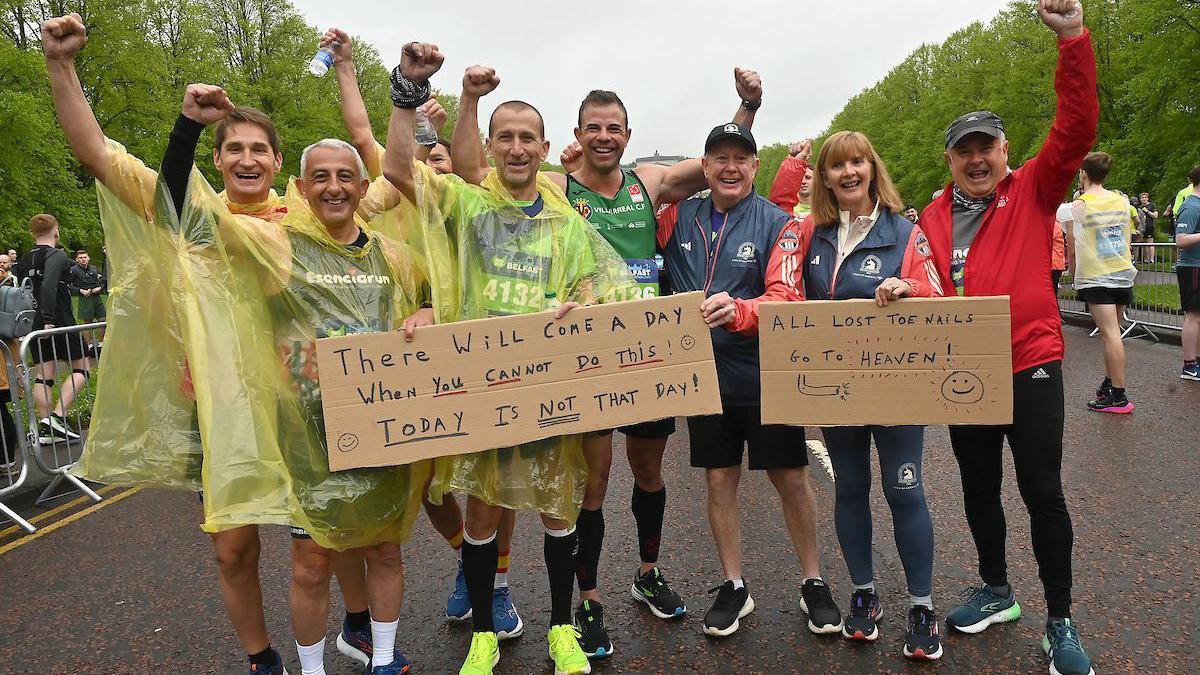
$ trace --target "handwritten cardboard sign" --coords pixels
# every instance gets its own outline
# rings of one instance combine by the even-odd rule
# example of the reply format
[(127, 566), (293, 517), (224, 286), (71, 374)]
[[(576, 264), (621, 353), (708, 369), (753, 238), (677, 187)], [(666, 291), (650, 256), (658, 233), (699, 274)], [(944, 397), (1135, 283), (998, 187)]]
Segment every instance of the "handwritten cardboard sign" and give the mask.
[(429, 458), (511, 446), (554, 436), (598, 430), (675, 416), (719, 413), (721, 405), (711, 340), (699, 310), (703, 293), (688, 293), (668, 297), (574, 309), (559, 321), (549, 312), (418, 328), (414, 341), (406, 342), (399, 331), (322, 339), (317, 342), (322, 397), (331, 470), (403, 464)]
[(812, 301), (797, 303), (764, 303), (760, 308), (762, 422), (813, 426), (932, 424), (1006, 424), (1012, 422), (1011, 344), (1008, 297), (907, 299), (879, 309), (872, 300)]

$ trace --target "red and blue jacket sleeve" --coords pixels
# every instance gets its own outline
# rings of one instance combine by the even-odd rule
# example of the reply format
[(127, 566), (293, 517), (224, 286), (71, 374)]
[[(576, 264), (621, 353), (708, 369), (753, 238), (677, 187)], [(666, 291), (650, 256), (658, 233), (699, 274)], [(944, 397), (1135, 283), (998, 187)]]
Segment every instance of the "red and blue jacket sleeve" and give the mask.
[(656, 236), (659, 249), (664, 249), (669, 241), (678, 222), (678, 202), (674, 203), (666, 203), (661, 205), (656, 213), (657, 227)]
[(901, 269), (901, 277), (912, 289), (908, 297), (941, 297), (945, 295), (940, 276), (930, 248), (929, 240), (919, 226), (913, 226), (907, 245)]
[(794, 219), (788, 221), (772, 245), (765, 278), (765, 291), (761, 296), (751, 299), (735, 299), (735, 317), (726, 327), (729, 331), (748, 336), (758, 336), (759, 303), (773, 301), (804, 301), (802, 266), (812, 229), (811, 218), (806, 218), (804, 222)]
[(769, 200), (791, 215), (799, 201), (799, 191), (809, 166), (806, 162), (793, 156), (789, 156), (784, 158), (772, 184)]

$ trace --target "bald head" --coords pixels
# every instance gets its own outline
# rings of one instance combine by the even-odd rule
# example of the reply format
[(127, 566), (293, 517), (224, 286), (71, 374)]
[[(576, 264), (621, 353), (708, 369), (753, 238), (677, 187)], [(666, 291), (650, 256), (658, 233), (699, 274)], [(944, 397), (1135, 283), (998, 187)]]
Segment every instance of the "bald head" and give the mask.
[(495, 135), (495, 125), (498, 113), (503, 115), (507, 113), (524, 114), (531, 114), (531, 116), (536, 116), (536, 122), (539, 138), (545, 138), (544, 120), (540, 112), (532, 105), (520, 100), (512, 100), (500, 104), (493, 112), (489, 120), (489, 136)]

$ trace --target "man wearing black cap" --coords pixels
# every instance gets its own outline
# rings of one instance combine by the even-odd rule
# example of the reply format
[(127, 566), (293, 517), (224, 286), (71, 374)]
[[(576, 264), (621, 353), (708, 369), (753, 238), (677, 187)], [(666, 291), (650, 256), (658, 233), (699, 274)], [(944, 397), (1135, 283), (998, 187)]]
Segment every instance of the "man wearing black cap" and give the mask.
[(748, 445), (750, 470), (765, 470), (779, 493), (789, 534), (804, 572), (800, 607), (809, 614), (809, 629), (823, 634), (841, 630), (841, 615), (826, 584), (820, 578), (816, 545), (815, 502), (809, 481), (803, 429), (760, 423), (760, 392), (757, 326), (759, 301), (795, 301), (803, 299), (800, 271), (804, 248), (800, 223), (754, 192), (753, 181), (759, 166), (756, 143), (749, 130), (735, 122), (716, 126), (707, 138), (702, 164), (711, 195), (666, 206), (658, 215), (658, 236), (673, 289), (679, 292), (702, 290), (708, 296), (701, 307), (713, 341), (724, 413), (688, 419), (692, 466), (706, 469), (709, 519), (725, 578), (715, 601), (704, 620), (704, 633), (720, 637), (737, 631), (740, 619), (755, 609), (742, 573), (741, 540), (737, 493), (744, 447)]
[(1008, 147), (1001, 118), (984, 110), (956, 118), (946, 133), (946, 156), (954, 181), (920, 216), (945, 288), (955, 287), (965, 296), (1010, 295), (1014, 396), (1012, 425), (950, 428), (951, 441), (960, 469), (966, 515), (977, 549), (982, 583), (965, 603), (947, 615), (947, 624), (963, 633), (978, 633), (992, 624), (1018, 619), (1021, 610), (1008, 580), (1005, 554), (1006, 524), (1000, 496), (1003, 475), (1002, 444), (1008, 437), (1019, 489), (1030, 515), (1033, 548), (1044, 587), (1049, 618), (1042, 644), (1050, 658), (1052, 675), (1087, 675), (1093, 671), (1070, 616), (1073, 532), (1061, 481), (1064, 401), (1061, 365), (1064, 349), (1055, 293), (1045, 279), (1051, 266), (1051, 242), (1056, 210), (1095, 140), (1099, 115), (1095, 59), (1080, 7), (1076, 0), (1039, 0), (1040, 19), (1058, 35), (1059, 60), (1056, 77), (1057, 111), (1050, 133), (1039, 154), (1015, 171), (1008, 170)]

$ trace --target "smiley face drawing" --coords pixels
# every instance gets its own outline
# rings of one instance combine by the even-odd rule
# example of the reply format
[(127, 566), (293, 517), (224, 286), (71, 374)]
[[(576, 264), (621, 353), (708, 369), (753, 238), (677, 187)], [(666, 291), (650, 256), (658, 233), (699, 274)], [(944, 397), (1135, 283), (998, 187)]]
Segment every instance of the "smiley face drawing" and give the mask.
[(966, 371), (954, 371), (942, 382), (941, 393), (944, 399), (957, 404), (973, 404), (979, 402), (984, 396), (985, 387), (981, 379), (974, 374)]
[(339, 450), (346, 453), (353, 451), (359, 444), (359, 440), (356, 435), (349, 433), (344, 433), (338, 438), (337, 445)]
[(680, 342), (680, 346), (686, 351), (690, 351), (695, 345), (695, 339), (690, 335), (686, 334), (681, 337)]

